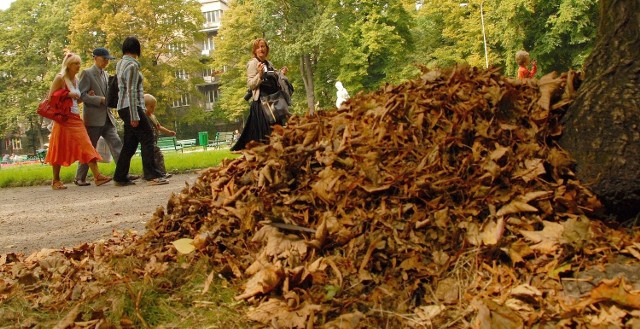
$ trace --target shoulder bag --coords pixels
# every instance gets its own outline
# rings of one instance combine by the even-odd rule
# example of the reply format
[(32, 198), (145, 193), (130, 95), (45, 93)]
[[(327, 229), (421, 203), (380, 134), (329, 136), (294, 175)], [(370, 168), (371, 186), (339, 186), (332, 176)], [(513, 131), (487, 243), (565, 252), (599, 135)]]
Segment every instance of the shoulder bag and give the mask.
[(63, 99), (66, 98), (69, 92), (67, 89), (63, 88), (55, 91), (50, 98), (45, 98), (38, 106), (37, 110), (37, 114), (45, 118), (59, 122), (66, 122), (70, 113), (70, 107), (65, 106)]
[(270, 124), (281, 123), (291, 115), (288, 109), (289, 106), (284, 96), (281, 91), (277, 92), (267, 96), (261, 97), (261, 107), (269, 123)]

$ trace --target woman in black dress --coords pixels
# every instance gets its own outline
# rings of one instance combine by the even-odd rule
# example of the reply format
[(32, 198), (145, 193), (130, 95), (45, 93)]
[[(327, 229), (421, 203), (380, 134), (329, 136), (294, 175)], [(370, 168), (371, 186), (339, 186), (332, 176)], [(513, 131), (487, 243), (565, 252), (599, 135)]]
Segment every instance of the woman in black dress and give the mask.
[(259, 38), (253, 42), (252, 52), (254, 56), (247, 64), (247, 84), (251, 92), (251, 101), (250, 112), (243, 130), (235, 145), (231, 149), (232, 151), (243, 150), (249, 141), (267, 142), (268, 137), (271, 133), (271, 126), (268, 119), (261, 108), (260, 101), (260, 96), (270, 95), (279, 91), (277, 76), (273, 67), (267, 59), (269, 52), (269, 47), (265, 39)]

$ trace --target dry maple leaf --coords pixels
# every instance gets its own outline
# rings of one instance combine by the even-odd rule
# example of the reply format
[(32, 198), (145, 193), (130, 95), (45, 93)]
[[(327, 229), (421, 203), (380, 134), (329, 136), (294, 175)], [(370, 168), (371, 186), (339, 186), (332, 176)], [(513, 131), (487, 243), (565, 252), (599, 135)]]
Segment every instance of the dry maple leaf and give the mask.
[(284, 276), (282, 269), (273, 265), (269, 264), (263, 268), (249, 279), (245, 285), (245, 290), (242, 294), (235, 297), (236, 300), (248, 299), (249, 298), (261, 294), (265, 294), (273, 290), (281, 283)]
[(542, 231), (531, 231), (521, 230), (520, 233), (528, 240), (534, 243), (530, 248), (534, 250), (540, 250), (541, 252), (548, 253), (555, 251), (560, 243), (564, 229), (564, 225), (555, 222), (543, 221), (544, 227)]

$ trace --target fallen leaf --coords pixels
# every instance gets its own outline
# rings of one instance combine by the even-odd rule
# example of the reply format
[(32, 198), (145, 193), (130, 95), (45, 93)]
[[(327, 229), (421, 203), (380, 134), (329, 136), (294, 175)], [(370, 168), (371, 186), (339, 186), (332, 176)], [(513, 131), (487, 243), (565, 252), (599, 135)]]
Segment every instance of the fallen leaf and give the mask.
[(193, 239), (187, 238), (183, 238), (172, 242), (172, 243), (179, 253), (184, 254), (188, 254), (196, 250), (196, 248), (193, 244)]

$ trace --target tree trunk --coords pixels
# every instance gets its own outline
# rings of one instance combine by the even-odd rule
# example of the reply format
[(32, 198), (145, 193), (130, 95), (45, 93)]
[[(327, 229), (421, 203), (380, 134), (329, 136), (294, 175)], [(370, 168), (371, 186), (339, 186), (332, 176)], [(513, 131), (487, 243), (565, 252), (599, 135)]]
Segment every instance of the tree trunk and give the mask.
[(305, 54), (300, 57), (300, 69), (305, 88), (306, 96), (310, 115), (314, 115), (315, 103), (314, 87), (313, 76), (313, 72), (311, 60), (311, 56), (309, 54)]
[(640, 208), (640, 64), (638, 58), (640, 51), (640, 0), (600, 0), (600, 18), (596, 43), (592, 52), (584, 66), (585, 80), (578, 90), (578, 96), (565, 117), (565, 131), (560, 141), (561, 146), (571, 153), (576, 162), (576, 173), (579, 179), (590, 186), (595, 194), (599, 196), (609, 213), (622, 220), (638, 215)]

